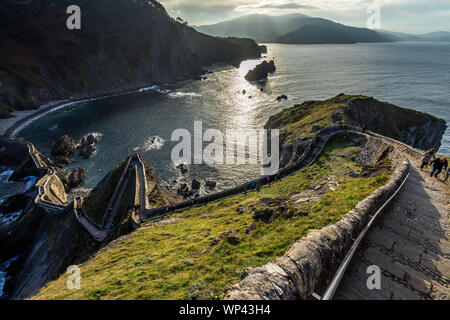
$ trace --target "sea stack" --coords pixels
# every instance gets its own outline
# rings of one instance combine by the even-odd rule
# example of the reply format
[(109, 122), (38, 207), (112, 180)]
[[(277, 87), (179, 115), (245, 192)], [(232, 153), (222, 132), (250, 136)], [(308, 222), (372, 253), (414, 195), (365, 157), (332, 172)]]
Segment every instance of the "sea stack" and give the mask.
[(246, 74), (245, 79), (248, 81), (257, 81), (262, 80), (267, 78), (269, 73), (272, 73), (276, 71), (276, 68), (273, 60), (269, 62), (268, 62), (264, 60), (261, 64), (257, 65), (253, 70), (251, 70)]

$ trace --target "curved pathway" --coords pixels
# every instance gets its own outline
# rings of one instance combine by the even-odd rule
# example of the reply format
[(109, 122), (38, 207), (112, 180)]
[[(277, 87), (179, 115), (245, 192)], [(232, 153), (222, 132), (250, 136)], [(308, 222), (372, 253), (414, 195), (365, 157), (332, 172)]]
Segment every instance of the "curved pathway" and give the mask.
[[(412, 164), (409, 178), (398, 198), (383, 215), (372, 230), (368, 234), (353, 260), (336, 294), (335, 299), (342, 300), (350, 300), (361, 299), (374, 300), (405, 299), (409, 300), (432, 299), (450, 300), (450, 231), (449, 227), (450, 203), (449, 189), (442, 182), (429, 176), (429, 170), (420, 171), (417, 167), (420, 161), (420, 157), (416, 153), (406, 154)], [(369, 290), (367, 286), (368, 273), (367, 268), (373, 265), (377, 266), (382, 270), (381, 283), (381, 289)]]

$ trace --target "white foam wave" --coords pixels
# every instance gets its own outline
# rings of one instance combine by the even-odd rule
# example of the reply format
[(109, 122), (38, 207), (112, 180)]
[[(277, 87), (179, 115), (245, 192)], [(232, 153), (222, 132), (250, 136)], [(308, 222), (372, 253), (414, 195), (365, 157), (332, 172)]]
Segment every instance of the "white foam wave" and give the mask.
[(11, 223), (15, 221), (19, 218), (23, 211), (24, 210), (22, 210), (13, 213), (5, 214), (0, 213), (0, 225), (6, 225)]
[(12, 263), (18, 259), (18, 256), (7, 261), (2, 263), (0, 261), (0, 298), (2, 298), (4, 285), (6, 281), (7, 270)]
[(139, 89), (138, 92), (156, 91), (157, 92), (165, 94), (170, 93), (171, 91), (167, 89), (163, 89), (156, 85), (155, 85), (148, 87)]
[(202, 97), (202, 94), (200, 94), (192, 92), (174, 92), (169, 94), (169, 96), (173, 98), (190, 97)]
[(135, 149), (132, 150), (136, 152), (140, 150), (149, 151), (160, 150), (164, 145), (165, 144), (165, 140), (162, 138), (158, 136), (150, 136), (145, 142), (143, 146), (139, 146), (134, 148)]

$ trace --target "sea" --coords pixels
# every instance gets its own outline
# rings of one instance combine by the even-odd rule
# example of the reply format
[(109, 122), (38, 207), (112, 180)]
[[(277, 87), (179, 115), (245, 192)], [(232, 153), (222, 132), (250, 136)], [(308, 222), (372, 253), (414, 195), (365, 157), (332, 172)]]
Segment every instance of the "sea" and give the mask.
[[(228, 65), (215, 65), (208, 68), (212, 72), (205, 81), (187, 81), (182, 83), (144, 88), (138, 92), (70, 105), (47, 114), (24, 127), (17, 135), (33, 143), (43, 154), (49, 154), (53, 143), (59, 136), (67, 134), (77, 141), (91, 133), (101, 136), (95, 155), (87, 160), (75, 156), (76, 163), (71, 164), (66, 170), (83, 166), (88, 172), (83, 187), (92, 188), (112, 169), (129, 155), (139, 152), (163, 184), (171, 186), (196, 179), (203, 184), (208, 180), (217, 182), (216, 191), (232, 187), (261, 175), (261, 164), (211, 164), (189, 165), (187, 173), (183, 174), (176, 168), (180, 163), (172, 162), (171, 152), (179, 141), (172, 141), (172, 134), (178, 129), (184, 129), (193, 135), (194, 121), (201, 121), (203, 130), (216, 129), (226, 135), (227, 130), (262, 129), (270, 116), (284, 109), (309, 100), (321, 100), (333, 97), (341, 93), (366, 95), (404, 107), (426, 112), (439, 117), (450, 123), (450, 43), (426, 43), (400, 42), (388, 43), (344, 45), (294, 45), (268, 44), (267, 60), (274, 59), (277, 70), (264, 83), (249, 83), (244, 79), (245, 73), (262, 60), (245, 60), (238, 69)], [(441, 153), (450, 154), (450, 132), (448, 129), (442, 141)], [(282, 94), (289, 98), (279, 102), (276, 98)], [(243, 137), (237, 144), (246, 144)]]

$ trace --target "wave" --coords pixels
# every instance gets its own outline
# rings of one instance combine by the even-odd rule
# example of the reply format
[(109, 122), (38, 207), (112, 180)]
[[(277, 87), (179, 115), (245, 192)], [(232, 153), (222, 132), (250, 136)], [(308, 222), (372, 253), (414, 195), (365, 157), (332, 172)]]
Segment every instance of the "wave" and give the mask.
[(14, 170), (12, 169), (6, 168), (4, 171), (0, 172), (0, 183), (8, 183), (10, 178), (14, 172)]
[(145, 142), (143, 146), (136, 147), (132, 150), (136, 152), (140, 150), (149, 151), (159, 150), (164, 146), (165, 142), (166, 141), (162, 138), (158, 136), (150, 136)]
[(0, 225), (6, 225), (16, 221), (20, 216), (22, 214), (23, 210), (22, 210), (13, 213), (5, 214), (0, 213)]
[(169, 96), (173, 98), (190, 97), (202, 97), (202, 94), (200, 94), (192, 92), (172, 92), (174, 93), (169, 93)]
[(6, 280), (7, 270), (12, 263), (18, 259), (18, 256), (15, 257), (7, 261), (2, 263), (0, 261), (0, 298), (1, 298), (3, 294), (3, 290)]
[(155, 85), (148, 87), (139, 89), (137, 92), (141, 92), (154, 91), (164, 94), (170, 93), (171, 91), (167, 89), (163, 89), (160, 87), (156, 85)]

